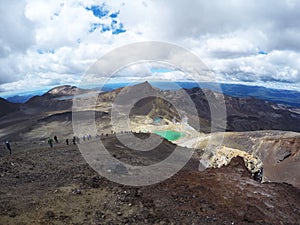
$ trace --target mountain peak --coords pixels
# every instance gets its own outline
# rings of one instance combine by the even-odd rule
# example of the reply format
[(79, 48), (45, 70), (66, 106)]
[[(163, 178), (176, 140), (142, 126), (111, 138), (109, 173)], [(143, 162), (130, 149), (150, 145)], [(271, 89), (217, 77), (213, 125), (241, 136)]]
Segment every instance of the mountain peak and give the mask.
[(146, 90), (153, 89), (158, 89), (153, 86), (152, 85), (150, 82), (146, 81), (145, 82), (137, 84), (134, 86), (133, 87), (145, 88)]
[(150, 91), (148, 90), (152, 90), (156, 89), (147, 81), (144, 81), (146, 82), (136, 84), (132, 86), (127, 86), (123, 88), (122, 89), (128, 93), (130, 92), (137, 93), (144, 93)]
[(74, 95), (76, 93), (77, 87), (75, 86), (67, 85), (63, 85), (61, 86), (55, 87), (48, 91), (46, 94), (49, 94), (55, 96), (65, 96)]
[(149, 87), (153, 88), (153, 86), (147, 81), (144, 82), (136, 85), (135, 86), (145, 87)]

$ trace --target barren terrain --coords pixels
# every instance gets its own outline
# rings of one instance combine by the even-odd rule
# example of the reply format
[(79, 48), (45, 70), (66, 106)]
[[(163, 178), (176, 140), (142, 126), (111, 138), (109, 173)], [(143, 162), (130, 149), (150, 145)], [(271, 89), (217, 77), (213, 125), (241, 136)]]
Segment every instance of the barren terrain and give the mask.
[[(179, 118), (179, 111), (160, 98), (146, 98), (135, 105), (130, 113), (129, 131), (117, 126), (113, 127), (111, 119), (111, 107), (122, 88), (98, 94), (96, 106), (92, 107), (87, 104), (87, 90), (79, 89), (82, 95), (78, 100), (84, 107), (72, 110), (72, 97), (77, 89), (71, 86), (62, 86), (51, 90), (43, 95), (34, 97), (25, 104), (18, 105), (10, 104), (3, 100), (0, 107), (9, 110), (0, 118), (0, 141), (10, 140), (13, 153), (11, 157), (3, 144), (0, 153), (0, 224), (183, 224), (300, 224), (300, 179), (299, 175), (300, 155), (300, 134), (289, 130), (299, 131), (297, 124), (300, 118), (299, 113), (295, 108), (287, 108), (259, 100), (226, 97), (228, 120), (226, 133), (210, 132), (210, 107), (202, 90), (196, 89), (186, 90), (196, 105), (201, 129), (196, 131), (193, 122), (196, 118), (187, 111), (184, 118)], [(83, 146), (87, 149), (101, 141), (113, 157), (128, 164), (145, 166), (154, 164), (166, 158), (178, 147), (182, 153), (194, 148), (194, 154), (186, 166), (170, 178), (160, 183), (141, 187), (133, 187), (117, 184), (101, 176), (91, 168), (84, 159), (78, 147)], [(123, 145), (114, 133), (126, 137), (131, 131), (139, 138), (144, 140), (157, 130), (168, 130), (183, 133), (182, 137), (172, 143), (155, 135), (162, 143), (153, 150), (137, 152)], [(182, 105), (182, 90), (161, 92), (146, 83), (123, 89), (131, 97), (117, 105), (121, 109), (130, 103), (132, 95), (142, 92), (160, 93)], [(255, 181), (250, 171), (259, 169), (263, 167), (263, 184)], [(200, 163), (207, 155), (212, 168), (199, 171)], [(50, 148), (47, 143), (48, 137), (58, 136), (59, 143)], [(86, 115), (92, 115), (97, 128), (91, 133), (91, 124)], [(81, 118), (78, 130), (73, 130), (74, 116)], [(123, 171), (113, 170), (109, 173), (131, 173), (130, 169), (122, 167)], [(80, 144), (73, 145), (71, 139), (75, 135), (81, 139)], [(83, 135), (92, 134), (92, 140), (83, 141)], [(220, 97), (220, 95), (206, 90), (207, 95)], [(70, 146), (64, 142), (68, 137)]]
[[(270, 183), (259, 183), (253, 180), (250, 173), (245, 167), (242, 158), (234, 158), (230, 165), (217, 169), (209, 169), (202, 172), (198, 172), (198, 160), (192, 160), (177, 174), (164, 182), (149, 186), (141, 187), (132, 187), (116, 184), (100, 176), (88, 166), (82, 157), (76, 145), (67, 146), (63, 143), (57, 144), (52, 150), (47, 146), (32, 146), (28, 150), (20, 144), (13, 146), (14, 154), (11, 159), (3, 151), (0, 163), (0, 199), (1, 203), (0, 214), (0, 224), (140, 224), (299, 224), (300, 206), (300, 190), (288, 184)], [(130, 160), (130, 149), (125, 148), (115, 148), (112, 154), (120, 160)], [(143, 162), (153, 163), (160, 153), (132, 158)], [(108, 146), (120, 144), (114, 135), (102, 138), (103, 143)], [(171, 150), (173, 145), (165, 140), (156, 151)], [(145, 134), (135, 134), (141, 138), (145, 138)], [(99, 141), (97, 138), (90, 141)]]

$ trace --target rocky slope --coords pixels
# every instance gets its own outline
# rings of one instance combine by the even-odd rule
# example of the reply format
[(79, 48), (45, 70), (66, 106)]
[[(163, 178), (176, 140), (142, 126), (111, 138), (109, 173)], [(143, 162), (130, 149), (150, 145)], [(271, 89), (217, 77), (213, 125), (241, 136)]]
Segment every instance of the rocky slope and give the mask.
[[(221, 95), (207, 90), (193, 89), (173, 91), (163, 91), (152, 87), (149, 83), (145, 82), (131, 87), (120, 88), (113, 91), (98, 94), (95, 117), (98, 133), (110, 133), (112, 128), (110, 119), (111, 107), (118, 94), (123, 93), (128, 95), (126, 100), (120, 103), (120, 107), (131, 103), (136, 95), (157, 93), (166, 98), (147, 97), (142, 99), (135, 104), (130, 113), (134, 125), (133, 130), (139, 131), (143, 128), (138, 125), (148, 121), (153, 121), (157, 118), (164, 118), (163, 122), (166, 129), (172, 128), (174, 122), (180, 122), (177, 109), (167, 99), (171, 99), (184, 107), (185, 105), (183, 93), (187, 93), (195, 103), (200, 119), (200, 131), (209, 132), (210, 124), (210, 108), (206, 96), (217, 101)], [(0, 120), (0, 141), (12, 140), (23, 141), (44, 141), (50, 136), (58, 135), (65, 138), (73, 136), (72, 123), (72, 97), (76, 91), (80, 91), (83, 95), (88, 92), (71, 86), (62, 86), (53, 89), (41, 96), (34, 97), (27, 103), (22, 105), (21, 110), (14, 113), (9, 113), (5, 118)], [(300, 178), (294, 171), (299, 171), (299, 139), (296, 132), (294, 136), (288, 132), (264, 131), (255, 131), (253, 132), (225, 133), (224, 146), (229, 148), (247, 152), (251, 155), (257, 156), (262, 161), (264, 169), (264, 180), (271, 181), (286, 182), (300, 188)], [(299, 110), (254, 99), (231, 98), (225, 95), (225, 101), (227, 105), (228, 119), (228, 130), (272, 129), (293, 130), (299, 130)], [(197, 143), (194, 132), (185, 130), (186, 135), (182, 141), (189, 142), (186, 146), (190, 146), (199, 149), (205, 149), (205, 142), (201, 137), (201, 142)], [(190, 110), (186, 108), (187, 115), (190, 125), (194, 126), (193, 119), (189, 114)], [(89, 130), (82, 130), (81, 135), (88, 134)], [(85, 104), (86, 96), (80, 100)], [(214, 133), (215, 138), (220, 134)], [(83, 109), (93, 109), (88, 107)]]
[[(199, 171), (200, 164), (208, 139), (213, 136), (218, 140), (219, 133), (202, 135), (192, 140), (193, 130), (185, 138), (198, 149), (187, 165), (173, 177), (159, 184), (136, 188), (116, 184), (100, 176), (87, 165), (76, 145), (66, 146), (62, 140), (73, 137), (72, 122), (72, 97), (76, 91), (75, 87), (65, 86), (51, 90), (43, 96), (37, 97), (22, 105), (21, 110), (7, 115), (0, 120), (0, 140), (19, 140), (12, 143), (13, 157), (9, 159), (7, 150), (0, 151), (0, 224), (148, 224), (294, 224), (299, 224), (300, 204), (300, 178), (298, 174), (300, 162), (300, 144), (299, 133), (279, 131), (226, 132), (223, 145), (212, 158), (211, 162), (215, 168)], [(127, 163), (147, 166), (168, 157), (176, 146), (166, 140), (154, 151), (136, 153), (118, 141), (115, 135), (110, 134), (111, 129), (110, 116), (112, 103), (122, 91), (129, 97), (119, 104), (121, 108), (131, 103), (135, 94), (158, 92), (166, 98), (148, 97), (136, 103), (130, 114), (136, 126), (146, 119), (153, 122), (156, 118), (164, 118), (164, 126), (168, 127), (176, 126), (176, 122), (180, 121), (177, 109), (166, 100), (171, 99), (185, 107), (183, 93), (187, 93), (195, 103), (200, 119), (201, 131), (209, 132), (210, 124), (210, 108), (206, 96), (218, 100), (220, 94), (205, 90), (194, 89), (174, 91), (163, 91), (153, 88), (148, 82), (131, 87), (122, 88), (98, 94), (95, 118), (99, 133), (109, 134), (100, 137), (112, 156)], [(233, 98), (225, 96), (228, 116), (228, 130), (278, 129), (287, 130), (299, 130), (299, 110), (254, 99)], [(261, 167), (262, 162), (265, 183), (259, 183), (254, 180), (250, 171), (254, 172)], [(46, 139), (58, 135), (60, 143), (49, 150)], [(146, 139), (148, 134), (135, 134), (142, 139)], [(87, 103), (82, 109), (93, 110)], [(192, 126), (195, 118), (190, 117), (189, 121)], [(92, 143), (98, 141), (93, 133)], [(83, 130), (81, 134), (87, 134), (88, 130)], [(79, 101), (86, 103), (85, 97)], [(190, 110), (186, 109), (188, 118)]]
[[(15, 146), (15, 155), (12, 159), (0, 158), (0, 224), (141, 224), (221, 224), (228, 225), (237, 224), (241, 225), (252, 224), (274, 225), (281, 224), (299, 224), (300, 204), (300, 190), (287, 184), (271, 183), (259, 183), (253, 180), (242, 158), (234, 158), (229, 165), (216, 169), (209, 169), (205, 171), (198, 172), (198, 160), (192, 160), (177, 174), (169, 179), (155, 185), (140, 187), (132, 187), (116, 184), (100, 176), (87, 165), (76, 146), (71, 145), (57, 144), (52, 150), (46, 146), (31, 146), (27, 149), (20, 145)], [(154, 154), (143, 157), (132, 158), (132, 151), (124, 146), (120, 148), (111, 148), (113, 154), (120, 160), (128, 160), (134, 163), (136, 159), (146, 164), (157, 160), (160, 154)], [(102, 142), (107, 146), (120, 145), (115, 136), (102, 137)], [(166, 144), (166, 149), (172, 149), (172, 144), (164, 142), (161, 148)], [(145, 138), (143, 134), (137, 134), (139, 138)]]
[[(120, 92), (124, 95), (127, 96), (124, 101), (118, 104), (124, 105), (132, 103), (131, 101), (136, 97), (141, 96), (147, 96), (147, 98), (139, 99), (131, 110), (131, 115), (147, 115), (153, 119), (158, 117), (165, 118), (171, 121), (175, 118), (180, 121), (178, 114), (183, 113), (189, 118), (189, 124), (195, 127), (200, 127), (200, 131), (209, 133), (211, 128), (211, 107), (219, 108), (219, 100), (224, 98), (226, 106), (227, 131), (276, 130), (300, 131), (300, 110), (282, 105), (278, 105), (264, 101), (252, 98), (238, 98), (220, 95), (219, 93), (213, 92), (206, 89), (195, 88), (175, 91), (163, 91), (153, 87), (147, 82), (98, 94), (96, 110), (109, 112), (113, 103)], [(72, 97), (77, 92), (82, 96), (92, 90), (86, 90), (67, 85), (54, 88), (41, 96), (36, 96), (32, 98), (24, 104), (21, 104), (21, 111), (32, 114), (38, 114), (42, 112), (69, 111), (72, 109)], [(195, 105), (197, 112), (193, 113), (191, 107), (187, 104), (186, 97), (191, 99)], [(162, 98), (152, 97), (153, 93), (159, 94)], [(1, 111), (3, 115), (11, 112), (11, 109), (6, 111)], [(83, 96), (82, 101), (84, 107), (85, 98)], [(4, 106), (0, 108), (6, 110)], [(218, 125), (218, 121), (214, 123)]]
[[(259, 158), (263, 165), (263, 177), (264, 181), (285, 182), (300, 188), (300, 174), (295, 171), (300, 171), (300, 134), (294, 132), (272, 131), (254, 131), (252, 132), (228, 132), (224, 134), (216, 133), (212, 136), (214, 140), (218, 140), (224, 137), (222, 145), (228, 148), (232, 148), (237, 149), (255, 156)], [(213, 140), (209, 143), (211, 144), (210, 149), (206, 148), (211, 135), (209, 135), (200, 139), (195, 139), (193, 147), (197, 149), (206, 149), (205, 151), (209, 152), (211, 151), (215, 153), (218, 152), (218, 143), (214, 144)]]
[(263, 164), (261, 160), (256, 156), (240, 150), (236, 149), (230, 148), (223, 146), (217, 148), (215, 153), (210, 159), (208, 167), (215, 168), (219, 168), (226, 165), (230, 164), (231, 160), (236, 157), (242, 157), (244, 161), (246, 166), (251, 173), (253, 175), (260, 172), (263, 168)]
[[(194, 88), (190, 89), (174, 91), (162, 91), (153, 87), (147, 82), (111, 92), (103, 93), (99, 94), (98, 104), (102, 104), (106, 101), (111, 101), (111, 105), (118, 93), (122, 92), (128, 98), (121, 104), (131, 104), (132, 99), (136, 97), (145, 95), (150, 97), (139, 100), (134, 106), (132, 110), (132, 114), (141, 115), (145, 115), (147, 111), (150, 118), (161, 117), (166, 118), (170, 120), (170, 118), (178, 118), (178, 113), (174, 107), (176, 108), (172, 102), (177, 104), (181, 109), (185, 109), (185, 113), (189, 119), (189, 124), (195, 127), (195, 121), (199, 120), (200, 124), (200, 130), (204, 132), (210, 132), (211, 112), (212, 107), (218, 108), (220, 100), (223, 98), (226, 106), (227, 131), (242, 131), (265, 130), (277, 130), (300, 131), (300, 110), (252, 98), (239, 98), (224, 96), (218, 93), (205, 89)], [(193, 114), (185, 101), (187, 94), (196, 106), (199, 118), (193, 118)], [(164, 98), (153, 97), (152, 93), (157, 93)]]
[[(300, 124), (300, 112), (287, 108), (282, 108), (276, 104), (253, 98), (239, 98), (224, 96), (225, 106), (226, 104), (227, 120), (227, 131), (242, 131), (265, 130), (277, 130), (300, 131), (298, 124)], [(218, 107), (218, 94), (206, 89), (193, 88), (186, 90), (193, 100), (198, 111), (200, 117), (210, 121), (210, 107), (214, 107)], [(208, 99), (210, 99), (211, 106), (209, 104)]]
[(72, 109), (73, 101), (73, 96), (77, 93), (78, 95), (87, 93), (91, 90), (86, 90), (78, 88), (74, 86), (66, 85), (62, 86), (59, 86), (52, 89), (47, 92), (41, 96), (35, 96), (30, 99), (25, 103), (22, 105), (24, 110), (31, 111), (35, 113), (45, 112), (50, 111), (71, 110)]
[(0, 117), (7, 115), (11, 113), (13, 113), (19, 110), (19, 104), (16, 104), (9, 102), (6, 100), (2, 98), (0, 98)]

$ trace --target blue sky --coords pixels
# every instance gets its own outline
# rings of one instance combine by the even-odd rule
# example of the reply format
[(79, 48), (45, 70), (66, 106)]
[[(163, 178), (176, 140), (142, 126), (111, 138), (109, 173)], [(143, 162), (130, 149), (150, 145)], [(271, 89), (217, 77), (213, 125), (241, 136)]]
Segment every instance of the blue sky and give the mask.
[[(161, 41), (178, 45), (197, 55), (214, 75), (217, 82), (232, 83), (243, 83), (275, 88), (300, 90), (300, 16), (299, 12), (300, 1), (294, 0), (239, 1), (233, 0), (224, 1), (218, 0), (207, 1), (201, 0), (183, 1), (179, 0), (167, 1), (154, 1), (150, 0), (138, 1), (120, 1), (72, 0), (68, 1), (60, 0), (2, 0), (0, 6), (0, 92), (34, 89), (65, 84), (78, 85), (86, 72), (99, 58), (121, 46), (142, 41)], [(157, 68), (150, 65), (137, 65), (126, 68), (119, 78), (120, 82), (141, 79), (155, 79), (160, 78), (180, 81), (185, 79), (183, 73), (162, 68)], [(157, 55), (163, 54), (158, 51)]]

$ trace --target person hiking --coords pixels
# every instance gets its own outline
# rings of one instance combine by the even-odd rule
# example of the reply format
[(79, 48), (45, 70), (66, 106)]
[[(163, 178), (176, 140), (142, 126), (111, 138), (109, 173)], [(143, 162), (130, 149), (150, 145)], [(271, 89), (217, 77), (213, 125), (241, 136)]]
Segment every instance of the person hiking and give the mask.
[(74, 146), (75, 144), (76, 146), (76, 137), (74, 136), (72, 140)]
[(52, 147), (53, 149), (53, 142), (54, 142), (52, 138), (49, 137), (48, 142), (48, 143), (51, 149)]
[(6, 147), (9, 151), (10, 153), (10, 157), (11, 155), (11, 147), (9, 141), (6, 141), (5, 146), (6, 144)]
[(69, 145), (69, 141), (67, 137), (66, 142), (66, 144)]
[(58, 139), (56, 135), (54, 136), (54, 140), (57, 144), (58, 143)]

